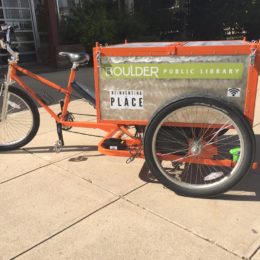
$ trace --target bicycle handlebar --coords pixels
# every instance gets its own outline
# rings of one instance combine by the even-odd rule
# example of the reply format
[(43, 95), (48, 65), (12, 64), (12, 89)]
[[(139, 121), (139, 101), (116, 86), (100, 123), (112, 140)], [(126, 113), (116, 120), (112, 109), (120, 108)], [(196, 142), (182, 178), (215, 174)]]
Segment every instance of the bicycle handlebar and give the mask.
[(11, 44), (11, 33), (15, 31), (18, 27), (18, 26), (5, 25), (1, 25), (1, 32), (5, 34), (5, 42), (9, 44)]
[(0, 48), (7, 50), (8, 53), (12, 56), (14, 60), (18, 60), (18, 56), (19, 54), (12, 49), (11, 46), (11, 33), (15, 31), (18, 27), (18, 26), (5, 25), (1, 25), (1, 30), (0, 32), (4, 34), (5, 36), (5, 38), (4, 39), (0, 39)]

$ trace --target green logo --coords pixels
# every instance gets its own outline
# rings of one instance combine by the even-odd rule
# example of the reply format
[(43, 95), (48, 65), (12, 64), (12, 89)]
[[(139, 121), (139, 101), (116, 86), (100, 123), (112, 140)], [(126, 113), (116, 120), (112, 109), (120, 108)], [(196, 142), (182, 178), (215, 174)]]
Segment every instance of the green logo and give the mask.
[(190, 63), (158, 64), (146, 64), (142, 63), (138, 64), (130, 64), (106, 64), (102, 65), (102, 75), (106, 78), (134, 79), (138, 78), (143, 79), (147, 78), (148, 79), (241, 79), (243, 74), (243, 63)]

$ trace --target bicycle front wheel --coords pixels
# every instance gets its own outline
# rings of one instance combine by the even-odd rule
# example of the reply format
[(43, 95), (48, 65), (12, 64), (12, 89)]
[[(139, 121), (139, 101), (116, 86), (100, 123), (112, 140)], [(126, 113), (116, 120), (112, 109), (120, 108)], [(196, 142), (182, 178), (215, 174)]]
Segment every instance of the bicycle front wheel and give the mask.
[(146, 130), (144, 142), (144, 151), (146, 160), (149, 167), (155, 177), (167, 187), (181, 194), (189, 196), (202, 197), (213, 196), (226, 191), (234, 185), (246, 174), (250, 167), (254, 156), (254, 136), (251, 128), (243, 115), (236, 109), (221, 101), (212, 98), (204, 97), (187, 97), (171, 103), (167, 105), (158, 111), (151, 121)]
[[(17, 149), (25, 145), (31, 141), (36, 134), (38, 130), (39, 126), (39, 113), (37, 108), (35, 104), (29, 96), (23, 91), (15, 87), (10, 86), (8, 91), (7, 110), (3, 119), (1, 115), (5, 111), (0, 111), (0, 151), (5, 151)], [(0, 97), (0, 107), (2, 108), (3, 97)]]

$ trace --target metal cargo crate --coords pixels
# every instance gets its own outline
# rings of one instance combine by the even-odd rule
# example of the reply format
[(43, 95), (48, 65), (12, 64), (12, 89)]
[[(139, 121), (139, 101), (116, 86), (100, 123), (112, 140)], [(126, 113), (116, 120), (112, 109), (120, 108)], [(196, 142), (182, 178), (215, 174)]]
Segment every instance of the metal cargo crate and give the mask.
[(128, 43), (103, 47), (97, 45), (94, 51), (95, 79), (97, 98), (98, 120), (103, 121), (123, 122), (129, 124), (146, 124), (158, 108), (175, 99), (187, 95), (209, 95), (231, 103), (246, 115), (251, 122), (253, 121), (258, 74), (258, 59), (257, 44), (241, 41), (224, 41), (192, 42), (180, 43), (174, 42), (152, 43)]

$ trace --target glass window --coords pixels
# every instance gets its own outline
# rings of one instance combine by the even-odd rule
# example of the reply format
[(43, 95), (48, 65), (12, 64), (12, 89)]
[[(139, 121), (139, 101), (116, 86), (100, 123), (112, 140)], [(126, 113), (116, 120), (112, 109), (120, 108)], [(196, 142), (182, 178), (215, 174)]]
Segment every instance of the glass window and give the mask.
[(15, 34), (16, 40), (17, 42), (34, 41), (33, 32), (21, 32), (17, 31)]
[(2, 5), (5, 7), (22, 7), (29, 8), (29, 1), (27, 0), (2, 0)]
[(5, 9), (5, 18), (8, 19), (30, 19), (31, 17), (30, 10), (28, 9), (29, 10), (23, 9)]
[(75, 5), (80, 4), (80, 0), (57, 0), (57, 2), (58, 12), (60, 17), (65, 16), (69, 16), (71, 14), (71, 10)]
[(58, 4), (60, 8), (68, 8), (69, 7), (68, 2), (68, 0), (58, 0)]
[(25, 30), (30, 30), (34, 29), (32, 27), (32, 23), (29, 21), (16, 21), (12, 22), (13, 25), (18, 26), (18, 29), (15, 31), (22, 30), (20, 31)]
[(36, 6), (40, 6), (44, 5), (44, 0), (34, 0), (34, 4), (36, 9), (38, 7)]
[(0, 19), (3, 19), (4, 18), (3, 9), (0, 9)]
[(15, 44), (18, 51), (21, 52), (35, 52), (35, 47), (34, 43), (17, 43), (19, 44)]

